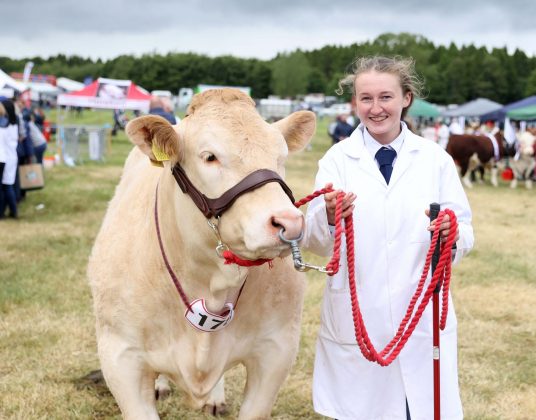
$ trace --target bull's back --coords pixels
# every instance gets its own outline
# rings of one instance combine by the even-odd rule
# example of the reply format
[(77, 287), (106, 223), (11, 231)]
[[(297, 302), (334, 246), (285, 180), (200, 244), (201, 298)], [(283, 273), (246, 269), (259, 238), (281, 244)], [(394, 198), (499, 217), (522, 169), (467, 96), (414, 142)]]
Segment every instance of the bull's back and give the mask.
[(457, 161), (462, 162), (469, 159), (473, 154), (477, 155), (480, 162), (485, 163), (489, 161), (495, 155), (493, 143), (487, 136), (477, 135), (453, 135), (449, 138), (449, 142), (447, 146), (447, 152)]

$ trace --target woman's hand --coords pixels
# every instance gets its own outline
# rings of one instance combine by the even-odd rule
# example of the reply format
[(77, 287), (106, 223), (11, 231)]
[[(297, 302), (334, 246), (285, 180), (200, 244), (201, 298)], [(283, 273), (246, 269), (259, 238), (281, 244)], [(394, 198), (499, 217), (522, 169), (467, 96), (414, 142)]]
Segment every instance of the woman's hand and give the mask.
[[(335, 212), (336, 208), (337, 196), (343, 190), (337, 190), (324, 194), (326, 206), (327, 220), (330, 225), (335, 225)], [(351, 192), (345, 194), (342, 203), (342, 218), (346, 217), (353, 213), (355, 206), (353, 203), (357, 196)], [(334, 184), (328, 183), (324, 188), (332, 188)]]
[[(443, 218), (443, 220), (439, 228), (440, 230), (440, 239), (444, 240), (448, 237), (450, 230), (451, 225), (450, 222), (450, 217), (447, 213)], [(428, 231), (434, 232), (436, 227), (436, 221), (439, 219), (434, 219), (430, 224), (428, 228), (427, 227)], [(459, 228), (457, 228), (455, 238), (455, 242), (457, 242), (460, 236), (459, 233)], [(426, 216), (429, 217), (431, 212), (427, 208), (425, 211)]]

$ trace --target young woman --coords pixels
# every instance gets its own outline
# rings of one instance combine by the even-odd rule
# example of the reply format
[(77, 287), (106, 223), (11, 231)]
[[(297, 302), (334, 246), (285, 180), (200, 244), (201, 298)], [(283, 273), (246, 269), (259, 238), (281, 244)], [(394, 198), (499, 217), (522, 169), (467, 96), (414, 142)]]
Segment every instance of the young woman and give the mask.
[[(310, 202), (306, 218), (307, 229), (303, 244), (318, 255), (331, 255), (333, 249), (336, 194), (344, 190), (343, 217), (353, 212), (354, 220), (356, 281), (361, 311), (372, 342), (379, 351), (393, 338), (419, 281), (435, 223), (430, 224), (427, 210), (433, 201), (454, 211), (458, 219), (457, 247), (453, 254), (454, 263), (458, 262), (473, 246), (470, 208), (452, 159), (440, 146), (412, 133), (402, 121), (419, 88), (412, 61), (400, 58), (368, 57), (356, 60), (354, 73), (341, 80), (341, 87), (348, 85), (353, 87), (360, 124), (350, 137), (333, 146), (319, 162), (316, 187), (332, 186), (338, 190)], [(355, 339), (347, 274), (346, 255), (342, 253), (340, 271), (328, 279), (323, 300), (320, 331), (317, 342), (313, 386), (314, 410), (323, 415), (340, 419), (364, 420), (397, 419), (429, 420), (433, 417), (432, 304), (427, 307), (417, 327), (396, 360), (386, 368), (368, 361), (361, 355)], [(441, 334), (441, 420), (463, 419), (458, 387), (456, 318), (450, 297), (446, 329)], [(450, 221), (445, 221), (439, 228), (444, 239), (449, 233)]]

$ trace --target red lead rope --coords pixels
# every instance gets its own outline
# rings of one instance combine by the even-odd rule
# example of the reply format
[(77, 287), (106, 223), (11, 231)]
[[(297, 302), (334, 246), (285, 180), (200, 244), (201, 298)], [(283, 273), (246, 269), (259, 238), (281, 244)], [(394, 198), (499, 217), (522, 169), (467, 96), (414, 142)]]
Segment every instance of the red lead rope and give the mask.
[[(348, 272), (354, 326), (357, 343), (364, 357), (368, 360), (386, 366), (393, 362), (403, 348), (416, 327), (438, 283), (442, 285), (442, 310), (440, 326), (441, 330), (445, 328), (448, 311), (448, 296), (451, 273), (451, 249), (455, 239), (458, 224), (454, 212), (448, 209), (439, 212), (436, 222), (436, 226), (440, 226), (445, 216), (449, 216), (451, 225), (447, 239), (441, 245), (440, 258), (431, 280), (415, 312), (415, 307), (423, 291), (430, 267), (431, 261), (439, 236), (439, 229), (435, 229), (431, 242), (418, 286), (410, 302), (405, 315), (393, 339), (378, 353), (370, 339), (360, 310), (355, 281), (355, 274), (353, 216), (349, 215), (344, 220), (344, 227), (346, 239)], [(339, 268), (341, 239), (343, 231), (342, 220), (342, 200), (345, 194), (341, 192), (337, 197), (335, 217), (335, 235), (333, 256), (326, 267), (333, 274), (337, 273)], [(295, 203), (296, 208), (327, 192), (332, 192), (333, 189), (324, 188)]]

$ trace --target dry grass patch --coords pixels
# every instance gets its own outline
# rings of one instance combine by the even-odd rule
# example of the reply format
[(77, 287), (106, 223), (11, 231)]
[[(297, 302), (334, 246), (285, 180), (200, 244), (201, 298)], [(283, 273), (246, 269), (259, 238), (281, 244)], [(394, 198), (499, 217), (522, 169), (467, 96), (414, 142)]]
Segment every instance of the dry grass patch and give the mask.
[[(87, 259), (107, 205), (119, 179), (122, 163), (131, 146), (122, 135), (115, 140), (105, 164), (90, 164), (74, 168), (58, 167), (47, 173), (47, 188), (31, 193), (21, 207), (21, 221), (1, 221), (0, 277), (0, 419), (119, 419), (118, 410), (106, 387), (79, 380), (98, 367), (90, 293), (85, 274)], [(536, 248), (535, 192), (522, 189), (513, 191), (502, 184), (497, 190), (488, 186), (477, 186), (468, 192), (474, 215), (476, 245), (472, 254), (454, 270), (453, 291), (459, 325), (460, 382), (466, 419), (532, 419), (536, 410), (536, 362), (532, 349), (536, 348), (536, 270), (533, 252)], [(300, 351), (294, 368), (279, 394), (273, 413), (275, 419), (320, 419), (313, 411), (310, 397), (314, 352), (324, 280), (322, 275), (310, 273), (304, 309)], [(311, 150), (291, 157), (288, 165), (287, 179), (298, 200), (312, 191), (318, 160), (329, 145), (325, 122), (320, 125)], [(161, 416), (168, 419), (209, 419), (206, 415), (183, 408), (183, 395), (176, 391), (170, 399), (158, 403)], [(226, 377), (229, 419), (236, 418), (244, 385), (244, 368), (237, 367)], [(326, 264), (325, 259), (306, 254), (306, 259), (315, 264)], [(45, 210), (35, 210), (39, 203), (45, 204)]]

